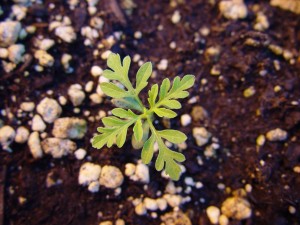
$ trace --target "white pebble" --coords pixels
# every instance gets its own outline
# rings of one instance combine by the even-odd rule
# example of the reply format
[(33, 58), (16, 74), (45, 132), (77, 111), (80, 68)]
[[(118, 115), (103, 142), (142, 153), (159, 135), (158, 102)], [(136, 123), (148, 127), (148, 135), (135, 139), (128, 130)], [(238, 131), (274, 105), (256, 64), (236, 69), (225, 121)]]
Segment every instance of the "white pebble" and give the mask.
[(65, 42), (70, 43), (74, 41), (75, 39), (76, 41), (76, 34), (72, 26), (60, 26), (55, 29), (55, 35), (57, 36)]
[(83, 157), (85, 157), (87, 153), (85, 149), (79, 148), (81, 149), (76, 150), (74, 153), (74, 154), (76, 158), (76, 159), (81, 160), (85, 158)]
[(39, 134), (38, 132), (34, 132), (30, 134), (28, 141), (28, 145), (31, 153), (33, 157), (33, 158), (37, 159), (42, 157), (43, 156), (43, 152), (40, 141)]
[(103, 102), (103, 98), (98, 94), (96, 93), (94, 93), (89, 96), (89, 97), (92, 102), (96, 104), (99, 104)]
[(180, 118), (182, 126), (186, 126), (190, 124), (192, 120), (191, 116), (188, 114), (184, 114), (181, 116), (181, 120)]
[(29, 134), (30, 134), (28, 129), (26, 127), (22, 126), (20, 127), (18, 127), (16, 131), (15, 142), (16, 142), (21, 144), (27, 142), (28, 138), (29, 138)]
[(97, 77), (102, 75), (103, 71), (103, 69), (101, 67), (97, 66), (92, 66), (91, 71), (90, 71), (92, 76)]
[(163, 198), (160, 198), (156, 200), (158, 208), (162, 211), (166, 210), (166, 209), (168, 205), (167, 201)]
[(37, 111), (43, 118), (45, 122), (49, 123), (53, 123), (60, 115), (62, 111), (61, 107), (60, 106), (57, 102), (56, 100), (46, 97), (37, 105)]
[(21, 102), (20, 109), (26, 112), (31, 112), (33, 111), (35, 107), (35, 103), (33, 102), (23, 102), (22, 104)]
[(48, 154), (52, 155), (53, 158), (60, 158), (71, 153), (75, 151), (77, 147), (76, 143), (72, 141), (67, 139), (53, 138), (47, 138), (41, 142), (41, 144), (42, 148), (46, 154)]
[(130, 176), (130, 179), (136, 181), (143, 182), (141, 183), (146, 183), (146, 184), (150, 182), (150, 180), (149, 169), (147, 165), (141, 163), (137, 165), (136, 168), (134, 175)]
[(114, 189), (122, 185), (124, 179), (123, 175), (119, 169), (118, 167), (107, 165), (102, 168), (99, 181), (101, 182), (99, 183), (107, 188), (111, 188)]
[(286, 131), (279, 128), (277, 128), (272, 130), (271, 129), (268, 133), (267, 131), (266, 138), (270, 141), (283, 141), (287, 139), (288, 133)]
[(59, 96), (58, 100), (61, 105), (66, 105), (67, 101), (67, 99), (63, 96)]
[(136, 214), (142, 216), (140, 215), (145, 215), (147, 212), (145, 207), (143, 203), (138, 204), (135, 208), (135, 212)]
[(2, 146), (3, 150), (6, 150), (10, 152), (12, 150), (9, 147), (9, 146), (14, 140), (16, 134), (14, 129), (11, 127), (6, 125), (0, 128), (0, 143)]
[(99, 191), (100, 185), (98, 181), (92, 181), (88, 186), (88, 190), (93, 193), (95, 193)]
[(8, 57), (8, 50), (5, 48), (0, 48), (0, 58), (3, 58), (4, 59)]
[(77, 106), (81, 105), (85, 98), (85, 94), (82, 90), (82, 88), (80, 84), (74, 84), (70, 86), (68, 90), (68, 96), (69, 96), (71, 101), (73, 104), (73, 106)]
[(143, 202), (145, 207), (146, 207), (146, 209), (153, 211), (157, 210), (158, 208), (157, 201), (154, 199), (146, 197)]
[(181, 18), (181, 17), (180, 13), (177, 9), (173, 14), (171, 19), (172, 23), (176, 24), (180, 22)]
[(39, 49), (46, 51), (50, 49), (55, 43), (55, 41), (51, 39), (46, 38), (39, 42)]
[(88, 93), (92, 91), (94, 83), (93, 81), (88, 81), (85, 86), (85, 91), (88, 92)]
[(45, 130), (46, 129), (46, 125), (42, 119), (41, 116), (40, 117), (37, 113), (33, 118), (32, 121), (32, 125), (31, 127), (33, 131), (37, 131), (41, 132)]
[(11, 21), (0, 22), (0, 46), (5, 47), (7, 47), (13, 44), (17, 41), (21, 27), (21, 22)]
[(157, 66), (158, 70), (163, 70), (163, 71), (167, 69), (168, 67), (168, 60), (166, 59), (162, 59)]
[(209, 206), (206, 210), (207, 215), (209, 219), (212, 224), (217, 224), (219, 221), (220, 213), (220, 209), (217, 207), (213, 206)]
[(225, 17), (228, 19), (236, 20), (238, 19), (242, 19), (247, 17), (247, 7), (244, 2), (244, 0), (222, 0), (219, 4), (219, 9), (220, 11), (223, 15)]
[(136, 169), (136, 166), (135, 165), (131, 163), (127, 163), (125, 166), (125, 175), (127, 176), (131, 176), (135, 173)]
[(10, 61), (16, 64), (17, 64), (22, 61), (23, 55), (25, 51), (25, 46), (22, 44), (15, 44), (8, 47), (8, 57)]
[(78, 181), (80, 185), (86, 186), (91, 183), (91, 182), (96, 181), (99, 179), (101, 171), (101, 169), (100, 165), (94, 164), (95, 163), (85, 162), (80, 168), (79, 174)]
[(196, 142), (198, 146), (202, 146), (206, 144), (207, 142), (208, 144), (208, 142), (211, 137), (211, 133), (210, 133), (205, 129), (207, 128), (201, 127), (195, 127), (197, 128), (193, 128), (193, 136), (196, 140)]

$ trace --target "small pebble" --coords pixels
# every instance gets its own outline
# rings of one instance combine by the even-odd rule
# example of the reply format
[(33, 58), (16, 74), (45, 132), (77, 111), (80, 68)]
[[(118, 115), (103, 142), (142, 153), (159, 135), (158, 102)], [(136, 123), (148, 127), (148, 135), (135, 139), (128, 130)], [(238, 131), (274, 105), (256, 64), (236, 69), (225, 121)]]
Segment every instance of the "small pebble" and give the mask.
[(97, 66), (92, 66), (91, 71), (90, 71), (92, 76), (97, 77), (102, 75), (103, 71), (103, 69), (101, 67)]
[(266, 138), (270, 141), (285, 141), (287, 139), (288, 133), (286, 131), (279, 128), (277, 128), (272, 130), (271, 129), (268, 133), (267, 131)]
[(84, 159), (87, 153), (85, 149), (79, 148), (81, 149), (77, 149), (74, 153), (74, 154), (76, 158), (76, 159), (80, 160)]
[(158, 70), (162, 70), (163, 71), (167, 69), (168, 67), (168, 60), (166, 59), (162, 59), (157, 66)]
[(190, 115), (189, 114), (185, 114), (181, 116), (181, 124), (182, 126), (186, 126), (190, 124), (191, 124), (192, 119)]
[(218, 207), (214, 206), (209, 206), (206, 210), (207, 215), (209, 219), (212, 224), (218, 224), (220, 215), (220, 209)]

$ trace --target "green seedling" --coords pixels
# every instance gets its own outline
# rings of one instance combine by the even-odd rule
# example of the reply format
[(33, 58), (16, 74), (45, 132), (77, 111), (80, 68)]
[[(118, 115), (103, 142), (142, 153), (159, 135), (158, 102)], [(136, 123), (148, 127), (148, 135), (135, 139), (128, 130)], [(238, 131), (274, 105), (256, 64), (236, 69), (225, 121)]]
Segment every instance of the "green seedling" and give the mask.
[(123, 146), (126, 140), (128, 128), (133, 125), (132, 145), (136, 148), (142, 148), (141, 157), (143, 163), (148, 164), (152, 160), (154, 151), (154, 144), (157, 143), (159, 150), (155, 165), (156, 170), (160, 171), (165, 168), (165, 172), (174, 180), (178, 180), (181, 173), (181, 169), (178, 163), (182, 162), (186, 159), (183, 154), (173, 151), (165, 145), (164, 140), (177, 144), (184, 142), (187, 138), (185, 134), (179, 131), (170, 129), (162, 130), (157, 130), (153, 124), (154, 116), (169, 118), (173, 118), (178, 115), (172, 109), (179, 109), (182, 107), (178, 99), (186, 98), (190, 94), (186, 90), (194, 85), (195, 79), (194, 75), (185, 75), (182, 79), (176, 76), (172, 84), (168, 78), (164, 79), (160, 87), (155, 83), (148, 92), (148, 106), (144, 106), (139, 96), (140, 92), (148, 85), (148, 80), (152, 73), (152, 65), (150, 61), (141, 66), (136, 75), (135, 88), (129, 79), (128, 74), (131, 61), (129, 56), (125, 57), (122, 62), (120, 55), (112, 53), (108, 58), (107, 64), (109, 68), (103, 72), (103, 76), (114, 82), (101, 83), (100, 86), (103, 92), (108, 96), (112, 97), (112, 101), (117, 108), (111, 111), (113, 116), (104, 117), (102, 120), (104, 127), (100, 127), (96, 130), (101, 133), (93, 137), (92, 143), (93, 147), (99, 149), (106, 145), (110, 147), (115, 143), (119, 148)]

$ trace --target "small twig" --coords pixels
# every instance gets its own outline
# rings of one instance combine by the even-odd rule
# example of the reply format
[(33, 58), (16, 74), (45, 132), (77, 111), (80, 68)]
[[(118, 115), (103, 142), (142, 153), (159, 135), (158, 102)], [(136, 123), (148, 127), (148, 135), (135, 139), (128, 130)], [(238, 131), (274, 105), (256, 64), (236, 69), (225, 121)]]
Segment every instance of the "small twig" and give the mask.
[(3, 225), (4, 223), (4, 192), (5, 186), (6, 170), (6, 166), (4, 166), (3, 165), (2, 170), (0, 174), (0, 225)]

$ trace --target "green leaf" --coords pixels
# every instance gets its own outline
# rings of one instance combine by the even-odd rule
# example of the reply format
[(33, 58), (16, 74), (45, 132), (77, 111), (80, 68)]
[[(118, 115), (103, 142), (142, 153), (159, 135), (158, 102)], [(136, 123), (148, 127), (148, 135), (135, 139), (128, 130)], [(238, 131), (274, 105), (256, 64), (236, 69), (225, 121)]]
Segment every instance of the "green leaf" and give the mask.
[(162, 83), (161, 87), (160, 88), (159, 96), (159, 100), (163, 99), (166, 95), (170, 87), (170, 80), (167, 78), (165, 78)]
[(185, 91), (181, 91), (177, 93), (176, 93), (175, 97), (179, 99), (181, 99), (185, 98), (189, 96), (189, 92)]
[(169, 141), (170, 142), (177, 144), (184, 142), (187, 138), (185, 134), (179, 131), (170, 129), (165, 129), (167, 130), (158, 131), (158, 134), (163, 138)]
[(108, 96), (115, 98), (120, 98), (125, 97), (129, 95), (128, 92), (122, 89), (116, 85), (110, 82), (105, 82), (100, 84), (101, 90)]
[(129, 90), (133, 90), (133, 88), (130, 81), (129, 82), (128, 73), (131, 61), (130, 57), (128, 56), (123, 59), (123, 63), (121, 63), (121, 58), (119, 54), (111, 53), (108, 58), (107, 63), (108, 67), (112, 70), (104, 70), (103, 75), (105, 77), (111, 80), (116, 80), (120, 82), (122, 84)]
[(148, 93), (149, 96), (148, 101), (151, 107), (154, 106), (158, 93), (158, 86), (156, 83), (155, 86), (154, 84)]
[(143, 109), (139, 104), (135, 98), (131, 97), (126, 97), (124, 98), (112, 99), (112, 102), (115, 106), (126, 109), (131, 109), (136, 110), (142, 112), (143, 110)]
[(143, 136), (143, 129), (141, 119), (138, 119), (136, 122), (134, 128), (133, 126), (133, 130), (135, 138), (137, 141), (141, 141), (141, 140)]
[(151, 161), (153, 157), (154, 147), (155, 139), (154, 135), (150, 135), (152, 136), (146, 141), (142, 150), (141, 156), (142, 160), (143, 163), (146, 164), (150, 163), (150, 161)]
[(163, 108), (155, 108), (154, 111), (159, 117), (173, 118), (177, 116), (177, 114), (173, 111), (169, 109)]
[(177, 164), (174, 160), (170, 160), (166, 162), (166, 166), (165, 171), (167, 175), (169, 175), (172, 180), (177, 181), (179, 180), (181, 172), (181, 168), (180, 168), (179, 164)]
[(125, 127), (118, 135), (116, 141), (117, 146), (120, 148), (123, 146), (126, 140), (127, 133), (128, 127)]
[(180, 109), (181, 107), (181, 103), (179, 101), (175, 100), (167, 100), (169, 101), (165, 101), (163, 105), (164, 106), (169, 108), (170, 109)]
[(104, 117), (102, 120), (103, 124), (107, 127), (111, 127), (124, 125), (127, 122), (125, 121), (113, 116), (108, 116), (110, 117)]
[(152, 66), (151, 62), (146, 62), (148, 63), (143, 64), (138, 71), (136, 77), (136, 94), (140, 93), (141, 90), (146, 87), (148, 83), (147, 81), (151, 75), (152, 73)]
[(121, 118), (137, 118), (138, 116), (129, 109), (130, 110), (121, 109), (123, 108), (116, 108), (112, 110), (112, 114), (115, 116), (117, 116)]
[(141, 140), (139, 141), (136, 140), (135, 135), (132, 135), (132, 145), (134, 149), (139, 149), (143, 147), (145, 143), (149, 136), (149, 123), (145, 120), (142, 126), (143, 128), (143, 136)]
[[(92, 145), (93, 147), (98, 149), (102, 148), (105, 144), (109, 147), (116, 143), (118, 147), (122, 147), (125, 142), (127, 134), (128, 127), (132, 125), (136, 120), (135, 118), (131, 118), (131, 119), (126, 120), (125, 119), (123, 124), (117, 125), (117, 123), (116, 122), (114, 127), (101, 127), (97, 128), (97, 132), (101, 133), (93, 137), (92, 141)], [(109, 120), (103, 120), (105, 121), (112, 124), (112, 120), (108, 119)]]

